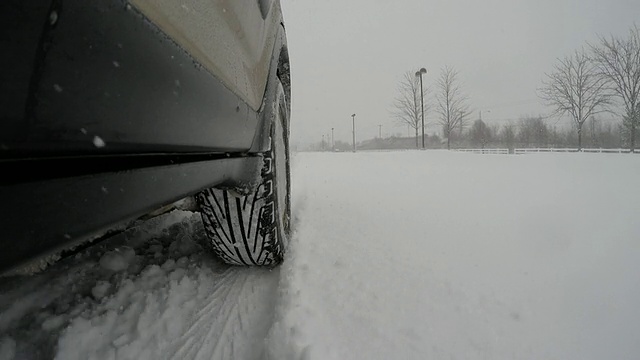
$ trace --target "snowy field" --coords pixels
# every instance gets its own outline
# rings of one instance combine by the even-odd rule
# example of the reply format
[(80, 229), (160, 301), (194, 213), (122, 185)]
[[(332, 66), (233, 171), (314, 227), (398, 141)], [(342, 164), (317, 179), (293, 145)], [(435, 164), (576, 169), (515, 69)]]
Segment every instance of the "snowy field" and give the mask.
[(282, 306), (281, 323), (273, 327), (279, 344), (287, 339), (318, 359), (640, 359), (640, 200), (640, 156), (592, 154), (482, 155), (430, 151), (420, 152), (301, 154), (295, 159), (294, 203), (298, 220), (292, 255), (282, 270), (283, 287), (287, 290)]
[(542, 359), (640, 359), (640, 190), (640, 156), (612, 154), (479, 155), (439, 151), (355, 153), (300, 153), (293, 158), (294, 233), (288, 258), (279, 269), (269, 270), (228, 267), (205, 255), (196, 244), (203, 231), (197, 216), (187, 213), (173, 213), (143, 225), (30, 278), (0, 278), (0, 359), (58, 358), (63, 359)]

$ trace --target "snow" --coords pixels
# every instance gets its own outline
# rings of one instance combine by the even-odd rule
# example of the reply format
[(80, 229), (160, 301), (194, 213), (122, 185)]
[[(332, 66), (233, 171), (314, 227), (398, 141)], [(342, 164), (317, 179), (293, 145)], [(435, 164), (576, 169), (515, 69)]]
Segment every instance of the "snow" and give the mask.
[(98, 136), (94, 136), (93, 142), (94, 146), (98, 148), (102, 148), (106, 146), (106, 144), (104, 140), (100, 137)]
[(58, 15), (57, 11), (54, 10), (50, 12), (49, 19), (49, 24), (53, 26), (54, 25), (56, 24), (58, 19)]
[(224, 265), (202, 250), (194, 241), (202, 238), (204, 231), (198, 214), (176, 211), (140, 225), (99, 245), (50, 267), (47, 272), (29, 277), (9, 277), (0, 281), (0, 359), (48, 358), (65, 359), (260, 359), (263, 352), (265, 335), (272, 323), (280, 271), (264, 269), (249, 269)]
[(16, 344), (14, 340), (12, 338), (8, 337), (2, 337), (4, 338), (0, 338), (0, 359), (10, 359), (14, 358), (15, 354), (15, 350)]
[(273, 270), (225, 266), (196, 245), (205, 238), (198, 214), (176, 211), (148, 221), (57, 264), (41, 275), (0, 278), (0, 359), (47, 358), (70, 359), (550, 359), (637, 359), (640, 349), (637, 336), (640, 332), (640, 263), (640, 222), (636, 221), (640, 208), (640, 156), (625, 154), (558, 154), (486, 155), (430, 151), (354, 153), (303, 153), (293, 156), (293, 236), (284, 265)]
[(94, 299), (99, 300), (103, 298), (109, 293), (111, 289), (111, 285), (110, 282), (106, 281), (97, 281), (95, 286), (91, 289), (91, 294), (93, 295)]
[(99, 261), (100, 266), (104, 269), (116, 272), (126, 270), (135, 258), (135, 250), (127, 246), (123, 246), (110, 251), (103, 254)]
[[(445, 359), (637, 359), (640, 349), (637, 336), (640, 332), (640, 279), (637, 275), (640, 269), (640, 223), (637, 218), (640, 208), (640, 158), (633, 155), (574, 154), (482, 155), (429, 151), (425, 152), (333, 153), (299, 154), (295, 162), (294, 205), (298, 219), (292, 253), (283, 266), (283, 295), (278, 322), (272, 330), (270, 343), (276, 347), (274, 358), (290, 358), (335, 359), (353, 358), (374, 359)], [(288, 342), (289, 350), (278, 346)]]

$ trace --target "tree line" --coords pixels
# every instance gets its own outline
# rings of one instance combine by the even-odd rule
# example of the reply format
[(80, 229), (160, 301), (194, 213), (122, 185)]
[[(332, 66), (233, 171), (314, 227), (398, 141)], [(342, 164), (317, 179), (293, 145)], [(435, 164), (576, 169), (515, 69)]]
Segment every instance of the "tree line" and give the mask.
[[(555, 126), (550, 126), (543, 117), (528, 117), (502, 126), (488, 125), (480, 118), (472, 122), (469, 100), (462, 90), (455, 68), (446, 67), (441, 70), (433, 89), (435, 102), (431, 102), (431, 87), (422, 93), (418, 77), (407, 71), (400, 82), (397, 95), (392, 106), (392, 114), (397, 121), (415, 130), (415, 144), (418, 148), (419, 127), (421, 128), (421, 107), (423, 103), (426, 111), (435, 111), (444, 138), (439, 145), (448, 149), (452, 146), (488, 146), (521, 147), (534, 146), (577, 147), (580, 151), (584, 145), (591, 147), (616, 147), (625, 146), (634, 152), (640, 126), (640, 30), (635, 24), (624, 37), (599, 37), (596, 43), (589, 44), (558, 60), (551, 72), (545, 74), (542, 86), (538, 91), (539, 98), (553, 110), (550, 117), (559, 119), (567, 115), (572, 121), (573, 126), (571, 131), (556, 130)], [(612, 114), (619, 119), (618, 124), (604, 123), (597, 116), (604, 113)], [(435, 147), (432, 141), (430, 147)]]
[[(573, 128), (559, 127), (553, 122), (540, 116), (526, 116), (521, 118), (501, 125), (495, 124), (489, 125), (479, 118), (472, 122), (469, 127), (460, 134), (458, 130), (452, 132), (449, 139), (450, 147), (459, 148), (507, 148), (511, 149), (520, 148), (578, 148), (578, 134)], [(584, 123), (582, 134), (582, 144), (588, 148), (621, 148), (625, 142), (620, 124), (615, 124), (593, 116)], [(357, 147), (360, 150), (389, 149), (415, 149), (421, 142), (416, 145), (417, 137), (395, 134), (390, 136), (367, 139), (358, 142)], [(314, 143), (304, 149), (315, 151), (352, 151), (352, 143), (338, 140), (333, 144), (327, 141)], [(436, 134), (425, 135), (426, 148), (433, 149), (447, 148), (447, 139)]]

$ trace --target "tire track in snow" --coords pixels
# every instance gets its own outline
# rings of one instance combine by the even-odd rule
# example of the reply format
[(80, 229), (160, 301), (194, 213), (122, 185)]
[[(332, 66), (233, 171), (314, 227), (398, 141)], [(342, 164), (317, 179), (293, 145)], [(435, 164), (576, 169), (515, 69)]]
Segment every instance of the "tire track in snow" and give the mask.
[[(222, 326), (220, 329), (221, 333), (227, 336), (231, 333), (235, 333), (235, 324), (241, 325), (241, 321), (235, 322), (231, 322), (232, 318), (238, 318), (239, 321), (240, 313), (238, 310), (238, 301), (233, 301), (229, 302), (229, 298), (223, 300), (223, 305), (222, 309), (227, 309), (226, 313), (221, 317), (217, 317), (220, 319), (224, 319), (222, 322)], [(214, 347), (207, 352), (211, 354), (213, 358), (225, 358), (225, 350), (227, 346), (231, 346), (231, 353), (229, 354), (229, 358), (233, 358), (233, 337), (230, 344), (222, 341), (217, 341)], [(236, 295), (245, 293), (248, 277), (244, 276), (241, 287), (240, 288), (234, 287)], [(242, 326), (238, 326), (238, 330), (242, 333)], [(212, 327), (209, 334), (212, 335), (214, 327)], [(201, 353), (202, 349), (198, 352), (198, 356)], [(240, 298), (235, 296), (233, 297), (238, 299)], [(213, 338), (211, 335), (209, 338)]]
[[(181, 220), (166, 229), (138, 229), (124, 235), (117, 241), (108, 241), (97, 250), (56, 264), (48, 272), (1, 283), (12, 288), (0, 288), (0, 319), (8, 319), (0, 338), (1, 349), (9, 351), (7, 358), (110, 359), (264, 359), (265, 339), (272, 325), (280, 274), (280, 270), (228, 266), (221, 263), (199, 249), (193, 240), (202, 230), (199, 217), (188, 216), (188, 220)], [(124, 244), (136, 250), (126, 270), (114, 271), (99, 268), (99, 257)], [(47, 294), (46, 307), (42, 307), (41, 294)], [(7, 305), (22, 302), (24, 306), (18, 308)]]
[(203, 346), (204, 339), (206, 339), (205, 332), (210, 333), (205, 328), (212, 329), (212, 318), (211, 314), (218, 314), (220, 305), (215, 301), (220, 297), (223, 299), (227, 299), (238, 281), (237, 274), (230, 269), (224, 272), (224, 275), (215, 285), (212, 292), (205, 297), (206, 304), (197, 311), (187, 331), (178, 339), (174, 342), (178, 347), (170, 358), (181, 358), (192, 359), (196, 357), (191, 352), (200, 350)]

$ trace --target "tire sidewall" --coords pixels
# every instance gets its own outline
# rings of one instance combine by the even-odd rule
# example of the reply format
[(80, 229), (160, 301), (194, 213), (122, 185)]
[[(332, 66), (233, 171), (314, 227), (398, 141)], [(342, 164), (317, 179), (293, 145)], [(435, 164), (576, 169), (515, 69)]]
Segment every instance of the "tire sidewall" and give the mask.
[(289, 124), (290, 108), (282, 85), (279, 81), (276, 91), (275, 115), (271, 127), (271, 133), (270, 152), (275, 164), (274, 171), (275, 193), (276, 229), (278, 242), (280, 243), (282, 253), (284, 254), (288, 245), (291, 231), (291, 193), (290, 170), (289, 133)]

